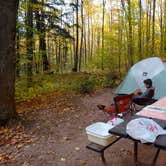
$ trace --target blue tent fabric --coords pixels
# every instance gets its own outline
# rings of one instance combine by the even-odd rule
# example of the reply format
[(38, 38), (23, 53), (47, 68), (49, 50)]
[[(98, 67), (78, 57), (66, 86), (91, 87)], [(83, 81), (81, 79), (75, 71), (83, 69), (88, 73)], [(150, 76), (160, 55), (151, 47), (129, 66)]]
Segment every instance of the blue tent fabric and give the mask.
[[(116, 91), (116, 94), (128, 94), (133, 93), (133, 89), (137, 89), (139, 85), (137, 83), (134, 77), (132, 76), (131, 71), (132, 70), (130, 70), (125, 79), (123, 82), (124, 83), (121, 83)], [(128, 88), (128, 87), (132, 87), (133, 88)]]
[(156, 76), (152, 79), (153, 81), (153, 82), (155, 89), (155, 98), (158, 99), (162, 97), (166, 96), (166, 71), (162, 71), (161, 73)]

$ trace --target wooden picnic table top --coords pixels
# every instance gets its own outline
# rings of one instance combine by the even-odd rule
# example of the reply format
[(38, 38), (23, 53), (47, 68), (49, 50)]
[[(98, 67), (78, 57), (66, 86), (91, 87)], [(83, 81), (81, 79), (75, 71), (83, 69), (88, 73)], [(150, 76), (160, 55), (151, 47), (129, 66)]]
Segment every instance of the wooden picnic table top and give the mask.
[[(146, 117), (144, 116), (135, 115), (127, 119), (123, 122), (113, 128), (109, 130), (109, 133), (112, 134), (122, 137), (132, 139), (126, 132), (126, 127), (128, 123), (128, 122), (134, 119), (141, 118), (148, 118), (153, 120), (157, 123), (163, 128), (165, 129), (166, 127), (166, 120), (157, 119), (153, 118)], [(157, 137), (156, 141), (154, 143), (155, 146), (163, 149), (166, 149), (166, 135), (161, 136)], [(140, 140), (135, 140), (138, 141)]]

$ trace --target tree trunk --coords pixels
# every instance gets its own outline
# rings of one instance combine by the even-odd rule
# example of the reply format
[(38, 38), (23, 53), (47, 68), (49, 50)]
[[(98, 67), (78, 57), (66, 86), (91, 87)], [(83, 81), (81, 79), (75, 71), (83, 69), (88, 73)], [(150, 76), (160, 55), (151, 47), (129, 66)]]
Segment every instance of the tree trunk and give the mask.
[(103, 0), (103, 5), (102, 18), (102, 52), (101, 59), (102, 57), (101, 62), (101, 69), (104, 70), (104, 30), (105, 16), (105, 2), (106, 4), (105, 0)]
[[(41, 21), (40, 30), (39, 49), (41, 53), (42, 57), (43, 65), (43, 71), (45, 71), (49, 70), (49, 62), (47, 57), (46, 46), (46, 34), (45, 23), (44, 16), (45, 18), (45, 13), (43, 9), (41, 11)], [(44, 3), (43, 1), (42, 3)]]
[[(91, 45), (90, 58), (91, 62), (93, 57), (93, 53), (94, 41), (94, 28), (92, 24), (91, 31)], [(91, 17), (91, 24), (93, 22)]]
[[(35, 14), (36, 18), (36, 23), (37, 29), (39, 33), (39, 52), (42, 58), (42, 61), (43, 71), (45, 71), (49, 70), (50, 66), (47, 55), (46, 44), (46, 35), (45, 20), (45, 12), (43, 8), (44, 8), (44, 0), (42, 0), (41, 5), (42, 3), (42, 7), (41, 8), (36, 10)], [(35, 0), (35, 3), (38, 3), (38, 0)]]
[(83, 12), (84, 2), (85, 1), (81, 0), (81, 25), (82, 23), (81, 27), (82, 25), (81, 30), (81, 35), (80, 48), (80, 52), (79, 65), (79, 71), (81, 71), (82, 55), (83, 55), (83, 44), (84, 30), (84, 23)]
[(18, 23), (18, 19), (17, 17), (17, 22), (16, 37), (16, 76), (19, 77), (20, 77), (20, 36)]
[(130, 66), (133, 66), (133, 62), (134, 64), (133, 59), (133, 36), (132, 23), (131, 8), (131, 0), (126, 1), (128, 2), (128, 16), (129, 30), (129, 45), (128, 45), (130, 60)]
[(68, 58), (67, 56), (68, 48), (67, 42), (64, 38), (63, 54), (63, 69), (66, 70)]
[(58, 46), (57, 51), (58, 53), (56, 57), (56, 72), (59, 72), (60, 70), (60, 66), (61, 60), (60, 62), (61, 58), (61, 41), (59, 37), (58, 39)]
[(142, 58), (142, 2), (143, 1), (139, 0), (139, 24), (138, 37), (139, 39), (138, 44), (138, 48), (139, 60), (143, 59)]
[(84, 65), (86, 69), (87, 63), (87, 44), (86, 31), (86, 24), (84, 24)]
[(27, 57), (27, 62), (28, 60), (27, 65), (27, 87), (30, 87), (32, 84), (32, 71), (33, 55), (33, 14), (32, 10), (33, 10), (32, 8), (33, 4), (33, 0), (29, 0), (28, 2), (27, 0), (27, 8), (28, 6), (27, 10), (26, 27), (27, 27), (26, 34), (26, 41)]
[(164, 33), (164, 38), (163, 36), (164, 40), (163, 38), (164, 46), (163, 44), (164, 49), (163, 47), (164, 50), (163, 50), (165, 54), (164, 53), (166, 59), (166, 0), (164, 3), (164, 18), (163, 25), (164, 23), (163, 27), (164, 25), (164, 31), (163, 29)]
[(88, 47), (87, 45), (88, 49), (88, 65), (91, 59), (90, 58), (91, 45), (90, 40), (91, 40), (90, 33), (91, 33), (90, 28), (90, 15), (89, 10), (91, 9), (87, 8), (89, 9), (88, 12), (88, 16), (87, 20), (88, 18), (87, 22), (88, 21), (87, 25), (88, 23), (87, 28), (88, 28), (87, 31), (87, 41)]
[(1, 125), (5, 123), (9, 120), (16, 117), (17, 114), (15, 108), (15, 98), (14, 100), (15, 94), (15, 61), (16, 63), (15, 44), (16, 24), (17, 13), (18, 5), (18, 0), (8, 0), (4, 1), (0, 0), (0, 21), (1, 19), (0, 28), (0, 123)]
[(156, 0), (153, 0), (153, 15), (152, 28), (152, 56), (154, 56), (155, 52), (155, 12), (156, 4)]
[(120, 15), (122, 14), (119, 12), (119, 20), (118, 35), (118, 71), (121, 78), (121, 62), (122, 48), (122, 39), (123, 41), (122, 36), (122, 29), (123, 23)]
[(164, 33), (163, 28), (164, 30), (163, 25), (163, 7), (162, 0), (160, 0), (160, 54), (163, 55), (164, 51), (163, 47), (164, 45)]
[(148, 55), (149, 49), (148, 44), (149, 38), (148, 33), (149, 35), (149, 28), (148, 30), (149, 25), (148, 27), (149, 21), (149, 17), (148, 10), (149, 12), (148, 8), (149, 10), (149, 6), (147, 3), (146, 12), (146, 57)]
[(146, 17), (147, 21), (146, 19), (146, 54), (148, 57), (151, 56), (151, 52), (149, 51), (150, 47), (151, 32), (151, 27), (150, 29), (151, 25), (151, 0), (148, 0), (147, 4), (148, 2), (147, 6)]
[(74, 62), (74, 66), (72, 70), (73, 72), (77, 72), (78, 70), (78, 56), (79, 42), (79, 24), (78, 9), (79, 2), (80, 1), (76, 0), (76, 44), (75, 51)]

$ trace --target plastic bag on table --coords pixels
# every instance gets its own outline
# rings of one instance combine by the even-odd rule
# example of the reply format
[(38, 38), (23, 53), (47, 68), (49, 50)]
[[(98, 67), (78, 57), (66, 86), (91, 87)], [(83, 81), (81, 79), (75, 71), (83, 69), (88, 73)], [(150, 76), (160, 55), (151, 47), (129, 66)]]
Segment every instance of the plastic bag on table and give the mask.
[(128, 135), (137, 140), (139, 140), (143, 143), (147, 143), (148, 142), (153, 143), (155, 140), (157, 136), (166, 134), (166, 130), (165, 130), (161, 127), (154, 121), (152, 119), (142, 118), (138, 118), (133, 120), (132, 120), (127, 124), (126, 131), (128, 134)]
[(106, 123), (112, 126), (116, 126), (121, 123), (125, 121), (124, 120), (115, 116), (112, 116), (108, 119), (110, 120)]

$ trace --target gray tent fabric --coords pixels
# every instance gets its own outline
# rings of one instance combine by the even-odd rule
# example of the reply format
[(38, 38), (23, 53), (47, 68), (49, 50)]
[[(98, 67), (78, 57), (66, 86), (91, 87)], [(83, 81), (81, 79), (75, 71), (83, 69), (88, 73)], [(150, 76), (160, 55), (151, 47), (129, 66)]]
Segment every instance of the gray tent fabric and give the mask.
[(166, 69), (166, 62), (164, 62), (164, 65)]
[(148, 58), (141, 61), (136, 64), (132, 67), (131, 68), (123, 81), (116, 90), (115, 94), (129, 94), (134, 92), (137, 88), (141, 88), (142, 91), (145, 91), (145, 87), (144, 86), (143, 81), (148, 78), (152, 79), (153, 83), (153, 85), (155, 88), (155, 94), (154, 98), (158, 99), (164, 96), (166, 96), (166, 63), (162, 62), (160, 58), (154, 57), (152, 58)]

